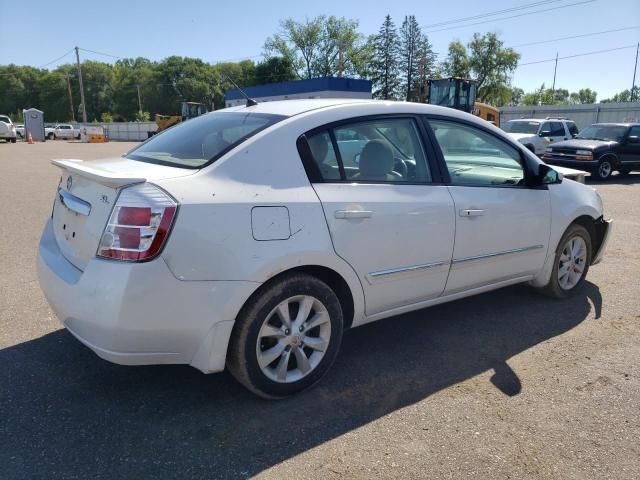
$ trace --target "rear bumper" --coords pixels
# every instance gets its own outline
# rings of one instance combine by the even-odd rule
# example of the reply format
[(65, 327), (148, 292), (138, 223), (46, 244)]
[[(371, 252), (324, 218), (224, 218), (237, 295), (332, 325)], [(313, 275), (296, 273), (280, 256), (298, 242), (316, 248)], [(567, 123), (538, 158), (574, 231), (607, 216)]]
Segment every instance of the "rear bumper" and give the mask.
[(145, 263), (128, 263), (94, 259), (89, 262), (84, 271), (80, 271), (63, 256), (55, 240), (51, 220), (46, 225), (40, 242), (38, 260), (38, 272), (40, 285), (52, 309), (64, 326), (79, 340), (102, 358), (118, 364), (133, 365), (176, 363), (193, 365), (206, 373), (223, 370), (225, 362), (228, 341), (238, 310), (258, 285), (252, 282), (195, 281), (187, 282), (176, 279), (161, 258)]
[(608, 242), (610, 236), (611, 230), (613, 223), (613, 219), (605, 220), (602, 217), (595, 222), (596, 233), (599, 244), (597, 248), (594, 253), (593, 259), (591, 263), (593, 265), (600, 263), (604, 255)]

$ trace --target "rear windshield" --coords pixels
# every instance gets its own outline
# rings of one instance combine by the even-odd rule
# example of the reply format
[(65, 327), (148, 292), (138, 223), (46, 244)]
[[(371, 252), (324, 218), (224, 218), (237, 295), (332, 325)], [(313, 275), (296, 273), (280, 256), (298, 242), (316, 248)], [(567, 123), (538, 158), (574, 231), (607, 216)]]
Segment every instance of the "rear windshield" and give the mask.
[(184, 122), (172, 127), (148, 140), (138, 147), (127, 153), (126, 157), (134, 160), (185, 168), (201, 168), (217, 159), (228, 151), (262, 130), (287, 117), (278, 115), (240, 112), (213, 112)]
[(515, 133), (536, 134), (540, 125), (540, 122), (520, 121), (509, 121), (502, 125), (503, 130), (509, 133)]

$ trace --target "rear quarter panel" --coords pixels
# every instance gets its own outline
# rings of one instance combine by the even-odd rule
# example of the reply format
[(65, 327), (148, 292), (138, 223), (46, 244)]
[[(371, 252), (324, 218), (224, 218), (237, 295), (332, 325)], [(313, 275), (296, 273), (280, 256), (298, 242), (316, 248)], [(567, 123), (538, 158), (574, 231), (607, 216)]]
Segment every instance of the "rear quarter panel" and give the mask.
[[(181, 203), (174, 227), (162, 255), (165, 261), (176, 278), (186, 281), (219, 280), (224, 281), (253, 281), (258, 285), (286, 270), (307, 265), (320, 265), (332, 269), (342, 276), (351, 288), (357, 319), (364, 305), (362, 287), (352, 268), (335, 254), (320, 201), (308, 180), (296, 148), (296, 140), (302, 132), (298, 125), (284, 125), (271, 133), (263, 132), (190, 178), (164, 180), (157, 183)], [(287, 238), (273, 240), (257, 240), (252, 227), (252, 208), (271, 206), (287, 208), (290, 234)]]

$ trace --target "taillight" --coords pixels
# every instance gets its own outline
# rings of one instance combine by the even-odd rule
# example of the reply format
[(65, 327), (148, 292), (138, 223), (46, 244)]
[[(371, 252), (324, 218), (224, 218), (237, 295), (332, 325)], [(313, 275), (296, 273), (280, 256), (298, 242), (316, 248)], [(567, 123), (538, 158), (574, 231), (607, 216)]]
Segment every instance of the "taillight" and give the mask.
[(159, 254), (166, 240), (175, 216), (177, 208), (177, 202), (161, 189), (151, 184), (145, 183), (126, 188), (121, 191), (102, 236), (97, 254), (97, 256), (126, 261), (137, 261), (150, 260)]

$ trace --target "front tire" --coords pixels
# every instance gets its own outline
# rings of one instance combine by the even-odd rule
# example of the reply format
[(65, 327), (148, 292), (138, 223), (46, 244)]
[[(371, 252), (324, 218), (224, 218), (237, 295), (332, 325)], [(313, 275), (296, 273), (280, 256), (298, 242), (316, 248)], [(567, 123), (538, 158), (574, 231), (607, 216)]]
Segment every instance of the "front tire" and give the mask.
[(541, 289), (542, 293), (554, 298), (566, 298), (572, 295), (582, 287), (588, 272), (592, 257), (592, 243), (590, 234), (582, 225), (572, 224), (567, 230), (559, 242), (554, 261), (553, 269), (548, 284)]
[(338, 298), (329, 286), (315, 277), (301, 273), (295, 273), (281, 278), (265, 286), (247, 302), (239, 314), (230, 341), (227, 366), (232, 375), (243, 385), (258, 396), (269, 399), (284, 398), (308, 388), (320, 380), (334, 362), (339, 350), (343, 331), (343, 312)]
[(606, 180), (610, 177), (614, 169), (613, 163), (611, 158), (605, 156), (599, 163), (597, 168), (594, 172), (596, 178), (601, 181)]

